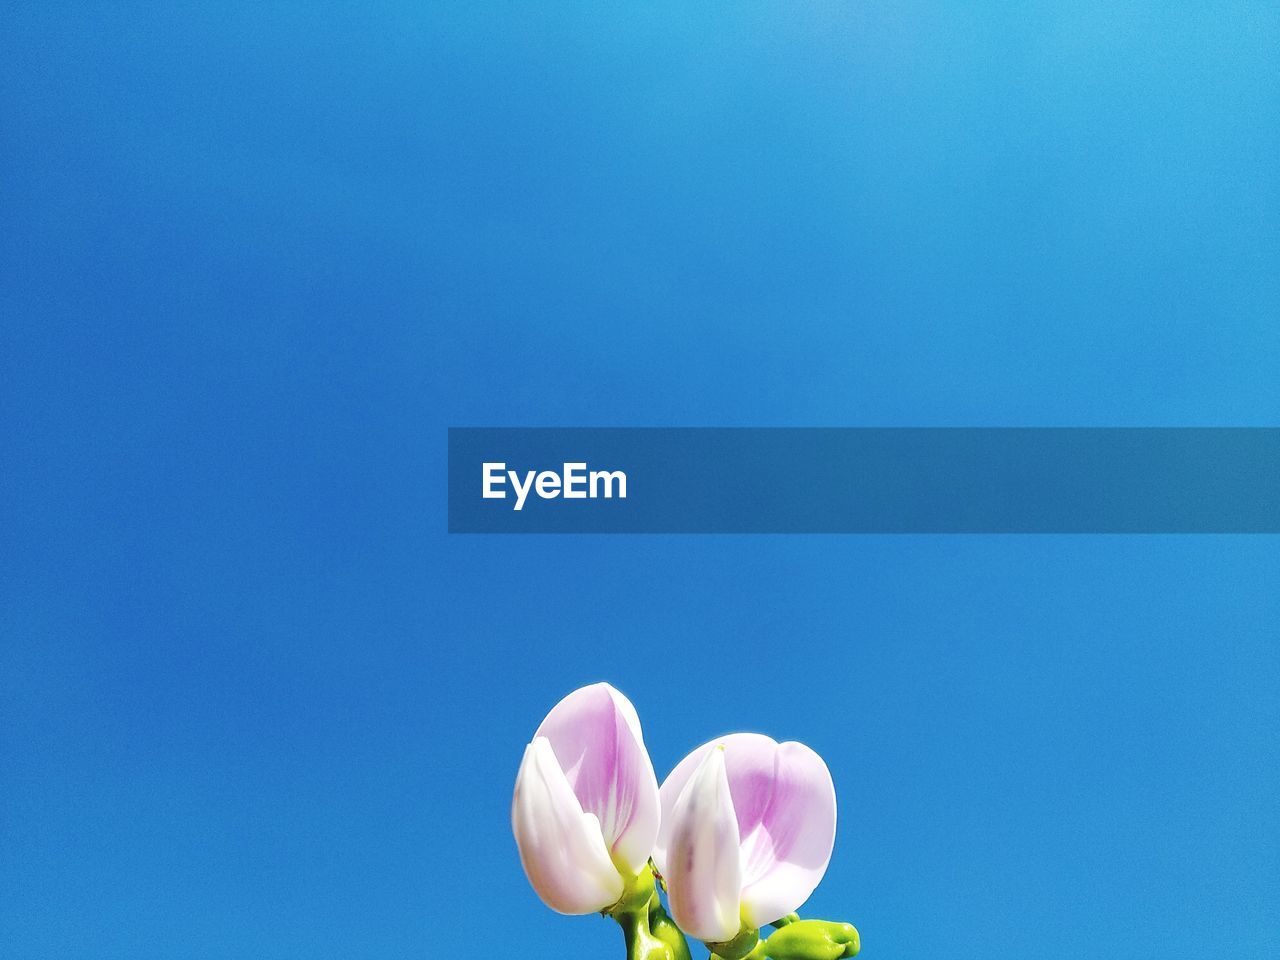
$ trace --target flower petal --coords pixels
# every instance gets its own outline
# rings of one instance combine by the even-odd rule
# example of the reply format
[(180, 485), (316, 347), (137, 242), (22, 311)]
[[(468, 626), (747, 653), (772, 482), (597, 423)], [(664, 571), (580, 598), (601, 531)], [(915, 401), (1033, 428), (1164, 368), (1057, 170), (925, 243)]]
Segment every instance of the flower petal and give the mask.
[(724, 751), (715, 749), (708, 752), (674, 804), (663, 872), (667, 883), (672, 916), (679, 927), (688, 934), (706, 942), (716, 943), (729, 941), (738, 934), (741, 924), (739, 897), (741, 886), (741, 868), (737, 820), (726, 774)]
[[(776, 746), (772, 793), (764, 808), (739, 813), (739, 825), (743, 832), (744, 884), (742, 894), (743, 919), (753, 926), (760, 927), (796, 910), (812, 893), (824, 875), (831, 857), (836, 831), (837, 812), (834, 786), (828, 769), (819, 755), (803, 744), (789, 742)], [(730, 784), (736, 799), (750, 788), (743, 783), (735, 783), (730, 765)], [(744, 773), (743, 781), (752, 776)]]
[(836, 816), (834, 787), (824, 761), (809, 748), (797, 743), (779, 744), (763, 734), (737, 733), (708, 742), (684, 758), (661, 785), (663, 819), (654, 856), (661, 873), (669, 870), (670, 817), (676, 801), (709, 752), (723, 744), (726, 770), (741, 838), (743, 879), (742, 910), (743, 921), (758, 928), (793, 911), (806, 900), (825, 873), (834, 843)]
[(611, 860), (596, 816), (583, 810), (554, 754), (549, 740), (537, 737), (526, 749), (516, 782), (511, 818), (521, 860), (530, 883), (547, 906), (562, 914), (586, 914), (600, 911), (617, 902), (624, 890), (624, 880)]
[(629, 700), (607, 683), (600, 683), (573, 691), (551, 710), (535, 735), (547, 738), (583, 810), (598, 816), (605, 842), (619, 868), (634, 874), (640, 872), (652, 854), (659, 827), (660, 805), (657, 780), (643, 740), (638, 714)]
[(737, 733), (709, 741), (697, 748), (684, 758), (668, 776), (661, 786), (662, 822), (654, 856), (660, 870), (665, 873), (664, 862), (670, 817), (676, 801), (687, 784), (710, 752), (718, 747), (724, 747), (726, 770), (730, 783), (741, 836), (746, 837), (757, 824), (772, 795), (775, 757), (779, 745), (770, 738), (759, 734)]

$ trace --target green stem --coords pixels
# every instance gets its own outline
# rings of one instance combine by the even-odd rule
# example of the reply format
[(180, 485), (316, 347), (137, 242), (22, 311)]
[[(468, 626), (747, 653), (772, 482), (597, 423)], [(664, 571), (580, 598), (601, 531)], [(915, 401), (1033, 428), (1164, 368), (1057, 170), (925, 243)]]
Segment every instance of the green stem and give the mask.
[(691, 960), (688, 944), (683, 934), (668, 916), (659, 899), (651, 866), (647, 867), (634, 879), (616, 905), (606, 912), (622, 927), (627, 950), (627, 960)]

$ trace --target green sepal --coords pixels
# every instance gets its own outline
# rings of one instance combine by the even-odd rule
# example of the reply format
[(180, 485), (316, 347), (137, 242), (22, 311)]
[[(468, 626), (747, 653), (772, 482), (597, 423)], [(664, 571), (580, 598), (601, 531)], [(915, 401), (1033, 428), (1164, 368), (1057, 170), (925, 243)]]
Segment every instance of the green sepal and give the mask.
[(714, 960), (745, 960), (759, 944), (759, 930), (752, 928), (744, 928), (730, 941), (723, 943), (707, 943), (706, 945), (710, 951)]
[(656, 890), (654, 876), (651, 868), (647, 866), (628, 883), (619, 901), (604, 911), (607, 914), (616, 917), (625, 914), (647, 913), (650, 902), (655, 899)]

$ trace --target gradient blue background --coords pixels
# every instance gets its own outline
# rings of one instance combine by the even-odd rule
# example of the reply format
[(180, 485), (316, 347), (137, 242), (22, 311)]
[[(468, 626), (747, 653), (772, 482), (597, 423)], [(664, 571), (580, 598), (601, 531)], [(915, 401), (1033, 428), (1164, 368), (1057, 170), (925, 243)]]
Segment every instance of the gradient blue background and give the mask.
[[(1265, 537), (450, 537), (444, 533), (446, 425), (1275, 425), (1280, 422), (1280, 72), (1280, 14), (1267, 3), (890, 3), (445, 6), (401, 1), (360, 4), (5, 4), (0, 28), (0, 957), (25, 958), (367, 958), (512, 955), (533, 960), (619, 956), (620, 937), (607, 921), (547, 913), (524, 883), (508, 828), (509, 792), (522, 747), (546, 709), (576, 684), (607, 677), (635, 700), (660, 772), (708, 736), (742, 727), (807, 741), (829, 759), (843, 806), (835, 860), (809, 911), (856, 921), (873, 958), (1275, 956), (1280, 942), (1280, 541)], [(505, 951), (507, 930), (527, 932), (527, 948)]]

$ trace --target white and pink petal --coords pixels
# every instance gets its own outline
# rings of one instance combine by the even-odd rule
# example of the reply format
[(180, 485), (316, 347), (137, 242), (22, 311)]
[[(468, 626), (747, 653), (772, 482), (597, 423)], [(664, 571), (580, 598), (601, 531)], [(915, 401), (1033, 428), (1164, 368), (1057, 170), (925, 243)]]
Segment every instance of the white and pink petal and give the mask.
[(741, 861), (737, 819), (726, 773), (723, 750), (708, 752), (673, 804), (661, 871), (666, 879), (672, 916), (679, 927), (688, 934), (706, 942), (717, 943), (731, 940), (740, 930)]
[(530, 883), (547, 906), (562, 914), (586, 914), (601, 911), (616, 902), (623, 893), (624, 881), (612, 861), (596, 816), (582, 809), (546, 738), (536, 738), (527, 748), (516, 781), (512, 810), (512, 824), (522, 863)]
[[(820, 756), (803, 744), (790, 742), (777, 745), (772, 794), (753, 825), (748, 821), (743, 843), (744, 866), (743, 917), (751, 926), (760, 927), (798, 909), (808, 899), (825, 874), (833, 851), (837, 818), (836, 799), (831, 774)], [(745, 784), (734, 795), (749, 791)], [(744, 817), (739, 815), (740, 828), (744, 826)]]
[(547, 738), (582, 809), (598, 817), (606, 844), (619, 867), (633, 875), (643, 868), (653, 851), (659, 829), (660, 805), (657, 779), (644, 743), (638, 715), (628, 699), (607, 683), (598, 683), (572, 692), (553, 708), (534, 735)]

